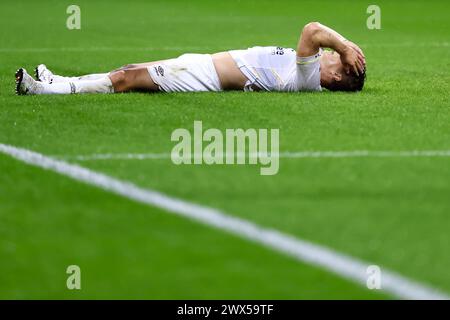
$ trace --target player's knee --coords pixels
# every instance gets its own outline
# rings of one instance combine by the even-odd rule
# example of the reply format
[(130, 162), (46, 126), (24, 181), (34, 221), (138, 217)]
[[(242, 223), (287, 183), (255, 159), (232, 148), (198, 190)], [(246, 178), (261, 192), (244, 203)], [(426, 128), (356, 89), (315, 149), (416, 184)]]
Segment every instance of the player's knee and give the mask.
[(145, 70), (145, 74), (149, 75), (145, 67), (140, 69), (121, 70), (113, 72), (110, 76), (115, 92), (124, 92), (143, 89), (143, 88), (147, 88), (147, 85), (143, 79), (143, 70)]
[(127, 87), (127, 81), (126, 72), (123, 70), (119, 70), (111, 73), (110, 76), (111, 81), (116, 92), (119, 92), (126, 91)]
[(111, 80), (114, 82), (124, 82), (126, 77), (125, 74), (126, 74), (124, 70), (117, 70), (119, 71), (115, 71), (110, 74)]

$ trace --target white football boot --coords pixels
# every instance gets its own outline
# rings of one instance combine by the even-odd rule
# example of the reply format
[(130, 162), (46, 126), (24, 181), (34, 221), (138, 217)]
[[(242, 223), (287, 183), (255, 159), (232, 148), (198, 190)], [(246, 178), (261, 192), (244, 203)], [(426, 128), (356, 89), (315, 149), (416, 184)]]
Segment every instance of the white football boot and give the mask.
[(44, 82), (50, 84), (53, 82), (54, 74), (47, 68), (45, 64), (39, 64), (35, 69), (35, 79), (38, 81)]
[(34, 80), (27, 72), (24, 68), (20, 68), (15, 74), (16, 84), (16, 94), (19, 95), (30, 95), (41, 94), (43, 90), (43, 84)]

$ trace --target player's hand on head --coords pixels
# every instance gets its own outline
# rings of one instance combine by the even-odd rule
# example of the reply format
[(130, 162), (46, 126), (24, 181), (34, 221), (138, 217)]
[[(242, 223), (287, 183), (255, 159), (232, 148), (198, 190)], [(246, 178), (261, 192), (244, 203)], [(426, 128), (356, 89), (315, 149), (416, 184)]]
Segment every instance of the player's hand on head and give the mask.
[(365, 56), (362, 50), (359, 46), (352, 42), (348, 40), (344, 40), (344, 43), (351, 48), (356, 51), (360, 60), (363, 63), (364, 67), (366, 63)]
[(344, 70), (348, 75), (350, 72), (354, 72), (357, 75), (364, 72), (365, 66), (365, 60), (363, 54), (358, 52), (357, 49), (353, 48), (350, 44), (349, 46), (347, 40), (346, 43), (347, 47), (341, 55), (341, 60), (343, 64), (344, 68)]

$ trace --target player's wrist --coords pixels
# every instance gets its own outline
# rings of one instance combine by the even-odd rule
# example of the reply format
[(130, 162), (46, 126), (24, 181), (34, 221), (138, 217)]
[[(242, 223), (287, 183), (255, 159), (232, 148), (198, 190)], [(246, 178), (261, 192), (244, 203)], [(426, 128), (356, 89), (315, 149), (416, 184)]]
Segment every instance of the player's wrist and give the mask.
[(349, 45), (345, 42), (344, 41), (340, 41), (338, 45), (336, 46), (335, 50), (341, 55), (345, 55), (351, 49)]

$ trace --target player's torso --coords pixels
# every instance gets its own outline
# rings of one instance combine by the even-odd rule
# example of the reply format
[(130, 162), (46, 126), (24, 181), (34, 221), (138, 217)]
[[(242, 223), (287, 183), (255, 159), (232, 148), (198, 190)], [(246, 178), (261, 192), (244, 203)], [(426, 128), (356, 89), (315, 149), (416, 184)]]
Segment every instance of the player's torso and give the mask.
[(272, 46), (268, 47), (253, 47), (246, 50), (242, 50), (230, 51), (240, 65), (242, 71), (246, 71), (247, 75), (258, 79), (258, 85), (262, 87), (261, 89), (269, 91), (297, 91), (298, 89), (296, 70), (296, 51), (290, 48), (286, 48)]

